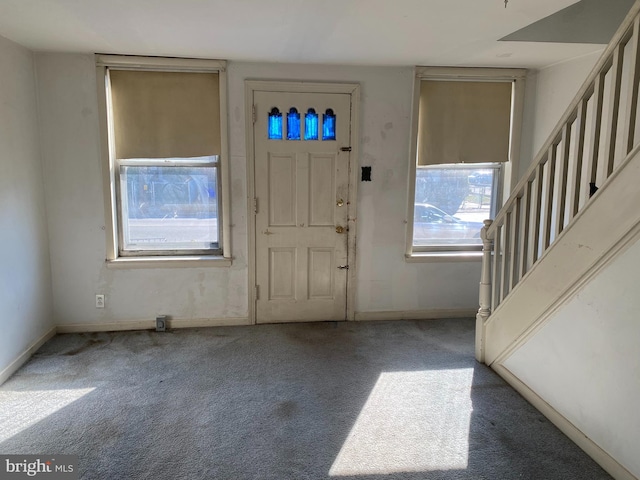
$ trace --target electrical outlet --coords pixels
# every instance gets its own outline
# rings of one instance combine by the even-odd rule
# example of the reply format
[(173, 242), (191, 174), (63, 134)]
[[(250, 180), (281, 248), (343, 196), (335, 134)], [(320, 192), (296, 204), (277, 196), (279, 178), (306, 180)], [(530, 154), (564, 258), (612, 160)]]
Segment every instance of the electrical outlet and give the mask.
[(101, 309), (105, 307), (105, 296), (102, 294), (96, 294), (95, 299), (95, 304), (96, 308), (100, 308)]
[(166, 331), (167, 323), (167, 317), (164, 315), (158, 315), (156, 318), (156, 331), (158, 332), (162, 332)]

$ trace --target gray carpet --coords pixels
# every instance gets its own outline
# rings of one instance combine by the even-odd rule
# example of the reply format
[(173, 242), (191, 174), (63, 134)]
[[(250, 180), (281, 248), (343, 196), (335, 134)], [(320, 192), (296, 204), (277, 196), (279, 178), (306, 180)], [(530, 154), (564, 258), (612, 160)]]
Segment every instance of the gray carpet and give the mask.
[(473, 359), (474, 323), (473, 319), (363, 323), (328, 323), (178, 330), (166, 333), (138, 332), (58, 335), (41, 348), (33, 358), (0, 388), (0, 454), (79, 454), (81, 479), (318, 479), (357, 480), (400, 479), (563, 479), (603, 479), (611, 477), (488, 368)]

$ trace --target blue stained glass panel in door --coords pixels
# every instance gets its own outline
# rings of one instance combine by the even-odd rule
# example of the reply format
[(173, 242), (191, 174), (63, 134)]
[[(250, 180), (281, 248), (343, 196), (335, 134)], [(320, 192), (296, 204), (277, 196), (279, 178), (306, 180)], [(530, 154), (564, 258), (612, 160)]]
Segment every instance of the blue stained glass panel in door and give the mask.
[(323, 114), (323, 131), (322, 140), (336, 140), (336, 116), (332, 109), (327, 109), (325, 114)]
[(282, 126), (282, 115), (276, 106), (270, 112), (268, 116), (268, 138), (274, 140), (283, 140)]
[(292, 107), (289, 112), (287, 116), (287, 140), (300, 140), (300, 115), (295, 107)]
[(313, 108), (309, 108), (307, 113), (305, 115), (305, 129), (304, 140), (318, 140), (318, 115)]

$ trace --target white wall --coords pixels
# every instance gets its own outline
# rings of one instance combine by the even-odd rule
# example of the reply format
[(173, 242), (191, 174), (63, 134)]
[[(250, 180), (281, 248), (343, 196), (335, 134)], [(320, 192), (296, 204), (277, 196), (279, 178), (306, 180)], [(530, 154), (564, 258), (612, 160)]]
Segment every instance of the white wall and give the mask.
[(33, 55), (27, 49), (0, 37), (0, 206), (0, 306), (1, 323), (0, 346), (0, 373), (4, 370), (34, 343), (53, 327), (49, 256), (38, 133), (36, 92)]
[(537, 70), (531, 70), (528, 74), (526, 80), (525, 102), (523, 124), (523, 133), (521, 147), (521, 161), (519, 171), (519, 178), (523, 175), (533, 159), (538, 153), (582, 85), (602, 53), (601, 51)]
[[(178, 318), (234, 318), (247, 316), (246, 277), (246, 248), (244, 211), (233, 207), (232, 223), (237, 225), (233, 232), (234, 265), (228, 268), (108, 269), (105, 263), (106, 252), (104, 227), (105, 217), (100, 166), (96, 78), (94, 57), (90, 55), (58, 54), (38, 54), (36, 58), (41, 110), (42, 146), (51, 251), (55, 321), (59, 324), (105, 323), (134, 320), (151, 320), (158, 314), (166, 314)], [(234, 160), (232, 168), (232, 205), (243, 205), (244, 166)], [(95, 293), (102, 293), (106, 296), (104, 309), (95, 309)]]
[(612, 262), (598, 275), (577, 292), (575, 296), (557, 312), (547, 324), (505, 362), (506, 367), (587, 436), (636, 476), (640, 478), (640, 458), (638, 454), (638, 433), (640, 429), (640, 359), (638, 352), (640, 298), (637, 294), (637, 286), (640, 282), (640, 240)]
[[(356, 311), (362, 312), (476, 308), (480, 266), (479, 262), (408, 264), (404, 259), (406, 225), (409, 131), (413, 72), (411, 68), (380, 68), (313, 65), (279, 65), (230, 62), (228, 68), (229, 126), (231, 163), (232, 231), (233, 266), (229, 268), (109, 269), (105, 267), (104, 209), (101, 188), (95, 70), (93, 56), (68, 54), (38, 54), (37, 58), (39, 91), (41, 99), (41, 123), (51, 244), (55, 319), (59, 324), (112, 322), (153, 318), (159, 312), (178, 318), (242, 318), (247, 316), (247, 265), (246, 156), (244, 106), (244, 79), (279, 79), (348, 82), (361, 83), (360, 165), (373, 166), (372, 182), (359, 184), (357, 265), (358, 271)], [(94, 293), (106, 294), (106, 309), (97, 311), (94, 306)]]

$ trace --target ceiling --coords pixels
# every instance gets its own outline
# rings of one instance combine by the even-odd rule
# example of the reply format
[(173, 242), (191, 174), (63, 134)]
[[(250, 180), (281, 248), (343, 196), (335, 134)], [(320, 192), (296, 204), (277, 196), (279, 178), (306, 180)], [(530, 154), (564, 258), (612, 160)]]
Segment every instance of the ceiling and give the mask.
[(574, 4), (577, 0), (509, 0), (506, 8), (503, 0), (114, 0), (0, 0), (0, 34), (35, 51), (81, 52), (210, 58), (247, 61), (319, 63), (372, 65), (435, 65), (540, 67), (601, 50), (603, 45), (580, 43), (541, 43), (525, 41), (497, 41), (508, 35)]

